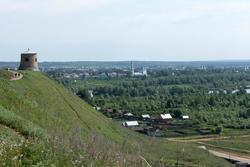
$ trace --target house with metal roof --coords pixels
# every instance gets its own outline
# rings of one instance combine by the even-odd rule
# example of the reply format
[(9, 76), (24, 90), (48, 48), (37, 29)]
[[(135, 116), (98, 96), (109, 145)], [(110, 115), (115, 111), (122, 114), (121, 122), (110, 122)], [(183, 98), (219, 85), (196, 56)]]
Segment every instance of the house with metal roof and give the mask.
[(138, 121), (125, 121), (127, 122), (123, 122), (122, 125), (126, 127), (138, 127), (139, 125)]
[(172, 116), (169, 114), (160, 114), (161, 119), (165, 120), (172, 119)]
[(145, 114), (141, 115), (142, 119), (147, 120), (145, 119), (150, 119), (151, 118), (149, 114)]

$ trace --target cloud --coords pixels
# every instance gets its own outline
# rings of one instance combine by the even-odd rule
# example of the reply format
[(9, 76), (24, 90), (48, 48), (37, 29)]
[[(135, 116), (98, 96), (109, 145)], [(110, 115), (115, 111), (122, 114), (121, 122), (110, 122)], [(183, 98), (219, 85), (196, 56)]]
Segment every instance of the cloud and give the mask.
[(71, 0), (73, 1), (65, 0), (44, 0), (40, 1), (32, 0), (21, 0), (23, 1), (17, 0), (0, 0), (0, 13), (4, 13), (23, 12), (44, 12), (59, 13), (72, 12), (82, 10), (95, 10), (111, 4), (115, 1), (113, 0)]
[(240, 18), (246, 14), (250, 15), (250, 2), (242, 0), (236, 1), (224, 0), (226, 1), (215, 1), (217, 2), (211, 1), (205, 1), (207, 2), (202, 1), (190, 3), (190, 5), (184, 7), (177, 11), (172, 13), (172, 17), (174, 22), (191, 21), (199, 19), (206, 19), (209, 17), (217, 17), (217, 18), (221, 16), (224, 17), (228, 17), (228, 15), (239, 15)]
[[(209, 1), (197, 0), (192, 0), (188, 1), (178, 0), (175, 2), (168, 1), (156, 1), (152, 4), (152, 8), (161, 8), (163, 5), (169, 11), (163, 11), (164, 13), (160, 15), (168, 15), (176, 20), (180, 20), (188, 18), (198, 18), (204, 15), (218, 13), (235, 13), (250, 12), (250, 2), (245, 0), (225, 0), (217, 1), (213, 0)], [(115, 3), (117, 4), (121, 2), (125, 3), (124, 1), (118, 0), (65, 0), (4, 0), (0, 0), (0, 13), (26, 12), (33, 12), (56, 13), (65, 13), (79, 11), (84, 11), (97, 10)], [(149, 3), (149, 1), (142, 2), (138, 2), (133, 0), (126, 0), (126, 4), (130, 4), (131, 6), (140, 4), (142, 6)], [(140, 13), (143, 15), (150, 15), (150, 13)], [(127, 11), (128, 13), (131, 11)]]
[[(201, 0), (158, 0), (154, 1), (150, 0), (65, 0), (0, 0), (0, 18), (5, 24), (2, 25), (0, 34), (2, 41), (0, 40), (1, 46), (5, 46), (1, 51), (3, 55), (4, 50), (16, 50), (29, 47), (42, 50), (52, 50), (56, 53), (64, 54), (64, 59), (73, 50), (79, 53), (102, 55), (108, 55), (113, 56), (121, 54), (126, 55), (162, 55), (167, 54), (175, 56), (186, 55), (217, 55), (218, 52), (225, 57), (233, 53), (249, 54), (250, 50), (247, 44), (250, 43), (250, 35), (249, 31), (250, 27), (250, 0), (211, 0), (207, 1)], [(48, 59), (52, 53), (48, 51)], [(28, 36), (29, 40), (22, 40)]]

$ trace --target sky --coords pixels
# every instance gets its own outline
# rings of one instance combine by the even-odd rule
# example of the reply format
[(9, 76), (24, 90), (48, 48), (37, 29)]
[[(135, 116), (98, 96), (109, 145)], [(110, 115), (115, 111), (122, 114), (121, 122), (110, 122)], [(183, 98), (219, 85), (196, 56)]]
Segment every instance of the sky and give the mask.
[(157, 61), (182, 61), (250, 59), (250, 0), (136, 0), (29, 0), (0, 0), (0, 61), (19, 61), (21, 53), (29, 48), (38, 53), (38, 57), (40, 61), (113, 61), (134, 60)]

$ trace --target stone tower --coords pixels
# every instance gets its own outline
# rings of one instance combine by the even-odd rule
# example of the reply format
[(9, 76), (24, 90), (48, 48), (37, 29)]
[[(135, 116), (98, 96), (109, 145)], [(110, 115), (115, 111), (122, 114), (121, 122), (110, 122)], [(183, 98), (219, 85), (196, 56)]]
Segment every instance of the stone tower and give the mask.
[(19, 70), (24, 70), (39, 71), (37, 59), (37, 53), (33, 52), (32, 52), (28, 49), (26, 52), (22, 53), (21, 54), (21, 61), (20, 65)]

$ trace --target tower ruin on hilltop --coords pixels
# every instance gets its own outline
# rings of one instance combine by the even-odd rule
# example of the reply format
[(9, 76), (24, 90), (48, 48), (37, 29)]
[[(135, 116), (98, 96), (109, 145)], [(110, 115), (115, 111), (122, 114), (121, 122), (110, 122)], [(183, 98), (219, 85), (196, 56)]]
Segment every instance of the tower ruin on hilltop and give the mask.
[(21, 54), (21, 62), (19, 68), (19, 70), (24, 70), (39, 71), (38, 65), (37, 54), (38, 53), (32, 52), (31, 52), (29, 48), (26, 52), (22, 53)]

